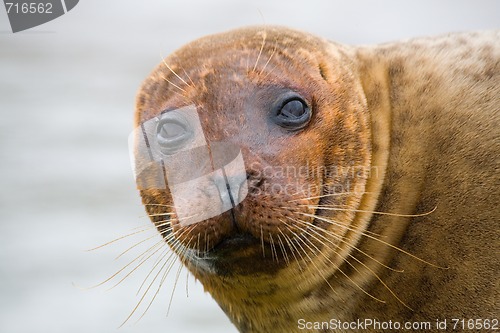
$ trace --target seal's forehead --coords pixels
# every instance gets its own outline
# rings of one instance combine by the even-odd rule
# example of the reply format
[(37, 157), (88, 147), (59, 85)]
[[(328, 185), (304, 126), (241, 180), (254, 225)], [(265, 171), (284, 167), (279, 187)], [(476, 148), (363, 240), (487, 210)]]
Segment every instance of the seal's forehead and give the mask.
[(241, 53), (250, 53), (255, 55), (264, 54), (270, 54), (277, 51), (284, 55), (288, 54), (296, 59), (298, 52), (305, 53), (306, 50), (312, 53), (320, 54), (324, 47), (326, 41), (312, 35), (282, 27), (264, 26), (256, 26), (233, 30), (200, 38), (189, 43), (179, 49), (172, 54), (169, 60), (173, 61), (181, 59), (187, 59), (191, 62), (202, 59), (210, 59), (215, 62), (213, 58), (226, 58), (232, 55), (241, 56)]
[(252, 27), (248, 27), (211, 35), (200, 38), (186, 45), (188, 48), (194, 44), (198, 48), (211, 48), (214, 46), (235, 48), (260, 47), (263, 39), (267, 39), (269, 43), (276, 41), (281, 47), (292, 46), (302, 43), (314, 45), (321, 44), (321, 39), (312, 35), (298, 31), (282, 27), (268, 26), (256, 26)]
[[(324, 41), (313, 36), (285, 28), (264, 26), (240, 29), (201, 38), (186, 45), (165, 58), (144, 83), (138, 96), (137, 108), (143, 120), (166, 109), (180, 107), (189, 104), (205, 105), (210, 104), (226, 104), (253, 94), (258, 87), (267, 86), (285, 87), (305, 95), (314, 90), (313, 83), (321, 78), (319, 67), (321, 50), (325, 47)], [(146, 108), (148, 112), (140, 112)]]
[(176, 76), (170, 69), (178, 73), (184, 73), (192, 79), (203, 81), (206, 77), (211, 76), (211, 82), (223, 78), (224, 82), (235, 80), (239, 82), (245, 77), (256, 77), (255, 73), (264, 74), (259, 76), (269, 79), (279, 77), (284, 78), (293, 76), (297, 73), (308, 73), (311, 67), (317, 68), (319, 63), (323, 61), (327, 42), (314, 36), (285, 28), (262, 26), (245, 28), (200, 38), (182, 47), (167, 57), (156, 70), (165, 77), (169, 77), (175, 80)]

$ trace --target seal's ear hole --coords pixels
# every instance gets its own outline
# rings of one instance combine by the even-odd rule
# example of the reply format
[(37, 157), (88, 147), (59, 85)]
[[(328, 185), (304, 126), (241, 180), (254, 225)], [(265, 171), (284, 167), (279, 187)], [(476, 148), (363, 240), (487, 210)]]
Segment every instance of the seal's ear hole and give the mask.
[(326, 67), (323, 63), (319, 63), (318, 67), (319, 71), (320, 74), (322, 78), (326, 81), (329, 81), (327, 80), (326, 71)]

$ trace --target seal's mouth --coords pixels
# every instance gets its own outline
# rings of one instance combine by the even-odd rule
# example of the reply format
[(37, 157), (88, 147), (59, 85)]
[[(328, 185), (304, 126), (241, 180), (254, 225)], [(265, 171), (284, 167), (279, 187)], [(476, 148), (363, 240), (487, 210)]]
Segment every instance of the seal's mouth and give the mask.
[(254, 245), (260, 243), (257, 239), (251, 235), (247, 233), (239, 233), (225, 238), (218, 244), (212, 249), (207, 252), (215, 255), (219, 255), (224, 256), (225, 253), (231, 254), (233, 253)]
[(268, 250), (268, 246), (262, 246), (262, 241), (247, 233), (237, 233), (225, 238), (213, 248), (199, 256), (197, 256), (194, 263), (198, 270), (209, 266), (211, 271), (220, 276), (243, 275), (249, 276), (261, 273), (269, 274), (278, 270), (286, 263), (273, 257), (272, 253)]

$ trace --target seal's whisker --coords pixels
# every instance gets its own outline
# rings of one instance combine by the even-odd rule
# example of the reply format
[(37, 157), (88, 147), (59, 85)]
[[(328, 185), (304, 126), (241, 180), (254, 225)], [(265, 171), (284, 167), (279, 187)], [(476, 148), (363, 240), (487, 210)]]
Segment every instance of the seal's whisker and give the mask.
[(158, 234), (162, 236), (168, 235), (174, 233), (173, 228), (171, 225), (171, 221), (168, 220), (163, 222), (162, 223), (157, 225), (153, 225), (155, 234)]
[(208, 242), (209, 236), (207, 232), (205, 230), (205, 253), (209, 252), (208, 251)]
[[(159, 228), (162, 228), (166, 226), (170, 226), (171, 222), (176, 222), (179, 220), (176, 218), (168, 218), (166, 219), (154, 221), (152, 224), (151, 222), (146, 225), (142, 226), (141, 229), (135, 232), (118, 238), (114, 240), (100, 246), (101, 247), (105, 246), (118, 241), (124, 238), (126, 238), (133, 235), (145, 232), (149, 232), (153, 231), (156, 236), (158, 232), (162, 235), (166, 232), (160, 232)], [(170, 232), (170, 227), (166, 227), (168, 228), (163, 228)], [(133, 229), (137, 229), (139, 228), (135, 228)]]
[(172, 74), (173, 74), (187, 86), (189, 86), (189, 84), (181, 77), (168, 65), (162, 55), (162, 61), (165, 66), (169, 69)]
[(109, 277), (103, 281), (97, 284), (85, 289), (92, 289), (97, 287), (103, 285), (111, 280), (121, 273), (131, 265), (135, 262), (141, 260), (147, 253), (151, 251), (156, 247), (161, 245), (165, 242), (162, 239), (161, 241), (156, 243), (152, 246), (136, 257), (131, 261), (113, 274)]
[[(178, 222), (178, 219), (170, 218), (166, 218), (168, 219), (156, 221), (152, 226), (156, 231), (159, 231), (159, 228), (163, 228), (166, 226), (168, 227), (165, 229), (169, 229), (170, 232), (172, 222)], [(163, 234), (161, 231), (160, 234)]]
[(137, 260), (138, 260), (145, 257), (150, 252), (154, 250), (156, 246), (160, 245), (160, 247), (162, 247), (168, 243), (172, 243), (177, 241), (174, 237), (174, 235), (170, 233), (164, 232), (160, 232), (162, 233), (155, 233), (154, 237), (161, 236), (161, 239), (157, 242), (151, 246), (134, 259), (128, 264), (130, 264)]
[(296, 222), (301, 221), (308, 224), (309, 227), (320, 231), (329, 236), (334, 237), (334, 238), (350, 247), (350, 248), (359, 252), (365, 256), (379, 264), (385, 268), (395, 272), (402, 273), (405, 271), (403, 270), (399, 270), (386, 265), (372, 256), (358, 248), (357, 246), (351, 244), (340, 236), (333, 232), (315, 225), (315, 224), (301, 220), (299, 220), (291, 219)]
[[(386, 302), (372, 295), (365, 290), (349, 276), (337, 265), (316, 246), (309, 238), (313, 238), (324, 246), (328, 248), (332, 251), (337, 255), (340, 255), (337, 250), (330, 247), (322, 240), (317, 238), (314, 234), (318, 234), (317, 231), (312, 230), (307, 228), (309, 226), (307, 222), (299, 220), (295, 220), (295, 222), (305, 225), (307, 229), (303, 229), (309, 237), (303, 240), (305, 246), (307, 246), (311, 252), (321, 254), (328, 262), (334, 266), (336, 270), (346, 277), (352, 283), (359, 289), (364, 293), (370, 297), (380, 302), (384, 303)], [(345, 262), (354, 269), (359, 272), (356, 267), (352, 265), (347, 259)], [(307, 244), (308, 242), (313, 248), (314, 246), (315, 251)], [(337, 249), (339, 246), (332, 243)]]
[[(366, 237), (374, 240), (394, 249), (411, 257), (419, 261), (434, 267), (442, 269), (448, 269), (448, 267), (443, 267), (429, 262), (412, 254), (411, 253), (400, 248), (394, 245), (373, 236), (369, 234), (362, 232), (363, 233), (359, 233), (365, 237)], [(342, 226), (352, 231), (357, 232), (357, 230), (346, 226), (337, 222), (335, 222), (324, 217), (309, 214), (305, 213), (302, 213), (303, 215), (315, 218), (319, 220), (339, 226)]]
[[(280, 229), (279, 228), (279, 232), (284, 238), (296, 263), (298, 263), (299, 267), (299, 268), (302, 272), (304, 269), (302, 266), (302, 262), (297, 259), (295, 252), (297, 250), (295, 246), (291, 240), (290, 237), (283, 233), (284, 232)], [(284, 223), (284, 221), (280, 219), (278, 220), (283, 223)]]
[[(134, 314), (142, 303), (152, 286), (154, 282), (155, 282), (159, 275), (162, 271), (162, 269), (160, 269), (156, 274), (146, 290), (134, 308), (128, 316), (124, 321), (119, 327), (121, 328)], [(161, 267), (163, 268), (166, 264), (166, 263)]]
[(171, 216), (176, 214), (174, 213), (157, 213), (153, 214), (149, 214), (146, 216), (152, 217), (167, 216)]
[(250, 54), (252, 53), (248, 52), (247, 54), (246, 63), (246, 72), (244, 73), (249, 73), (249, 65), (250, 61), (249, 57), (250, 59)]
[(161, 207), (174, 208), (174, 206), (173, 205), (157, 204), (144, 204), (144, 206), (156, 206)]
[[(167, 259), (167, 261), (169, 261), (173, 258), (175, 258), (175, 254), (176, 252), (180, 252), (181, 248), (181, 244), (177, 239), (173, 238), (173, 235), (170, 235), (167, 237), (169, 241), (170, 239), (170, 248), (167, 247), (167, 250), (171, 250), (171, 254), (170, 255)], [(156, 266), (164, 259), (167, 254), (165, 252), (165, 256), (161, 255), (160, 255), (158, 260), (157, 261), (153, 266), (152, 270), (150, 272), (143, 281), (137, 292), (137, 294), (139, 294), (143, 286)]]
[(384, 212), (375, 211), (367, 210), (355, 209), (345, 208), (341, 208), (336, 206), (328, 205), (298, 205), (301, 206), (305, 206), (309, 208), (313, 208), (317, 209), (337, 211), (348, 211), (353, 212), (370, 213), (379, 215), (383, 215), (399, 217), (420, 217), (429, 215), (433, 213), (437, 208), (437, 206), (435, 207), (430, 211), (424, 213), (416, 214), (404, 214)]
[[(368, 292), (349, 276), (324, 253), (308, 238), (306, 238), (304, 244), (310, 248), (313, 253), (318, 253), (322, 255), (332, 266), (352, 283), (361, 291), (368, 296), (377, 301), (382, 303), (386, 303), (385, 301), (378, 298)], [(328, 247), (324, 242), (320, 240), (313, 234), (309, 233), (309, 236), (319, 242), (323, 245)], [(348, 264), (352, 268), (358, 272), (357, 268), (348, 261), (346, 259), (344, 262)], [(317, 251), (315, 252), (306, 244), (309, 243)], [(336, 250), (330, 248), (334, 253), (339, 254)]]
[(93, 248), (84, 251), (88, 252), (96, 250), (104, 247), (117, 242), (126, 238), (142, 233), (149, 230), (143, 229), (136, 231), (117, 238), (113, 240), (107, 242), (103, 244)]
[[(357, 227), (350, 227), (337, 221), (333, 220), (330, 219), (328, 223), (331, 224), (344, 228), (346, 228), (349, 230), (362, 235), (368, 234), (373, 236), (376, 237), (382, 237), (382, 235)], [(299, 210), (294, 210), (295, 213), (306, 216), (310, 217), (315, 218), (320, 215), (306, 213)], [(279, 207), (282, 208), (287, 208), (285, 207)], [(326, 218), (328, 217), (324, 217), (322, 218)]]
[(167, 235), (167, 239), (165, 240), (173, 240), (172, 245), (171, 243), (172, 247), (174, 244), (180, 244), (179, 240), (177, 240), (181, 238), (190, 231), (190, 228), (185, 228), (187, 227), (180, 229), (179, 229), (172, 232), (171, 234)]
[[(361, 261), (351, 254), (347, 255), (365, 268), (371, 273), (375, 276), (375, 277), (400, 303), (409, 309), (413, 311), (408, 305), (404, 303), (388, 285), (382, 280), (380, 276), (369, 267)], [(323, 234), (317, 231), (313, 230), (312, 231), (324, 240), (337, 248), (339, 247), (338, 245), (333, 243), (329, 238), (325, 236), (326, 232)], [(370, 256), (366, 254), (362, 251), (354, 247), (357, 250), (366, 255), (371, 259), (389, 269), (395, 270), (381, 263)], [(348, 261), (345, 262), (349, 265), (359, 273), (359, 270)], [(338, 252), (325, 244), (325, 246), (333, 251), (338, 254)], [(320, 231), (327, 231), (320, 228), (316, 226)], [(332, 235), (329, 232), (328, 235)]]
[(374, 237), (382, 237), (381, 235), (358, 227), (351, 227), (332, 219), (325, 216), (321, 216), (317, 214), (311, 214), (298, 211), (296, 213), (306, 216), (319, 219), (330, 224), (341, 227), (364, 236), (370, 235)]
[(304, 257), (303, 256), (297, 247), (297, 246), (294, 241), (291, 240), (288, 236), (289, 242), (292, 248), (294, 248), (297, 253), (297, 254), (300, 258), (299, 265), (299, 267), (301, 271), (305, 271), (305, 269), (303, 265), (305, 261)]
[(277, 263), (278, 261), (278, 256), (275, 244), (271, 233), (267, 234), (269, 235), (271, 250), (271, 254), (274, 261), (275, 259)]
[(260, 237), (262, 250), (263, 258), (265, 258), (265, 245), (264, 241), (263, 228), (261, 224), (260, 227)]
[(186, 270), (186, 289), (185, 287), (186, 294), (187, 299), (189, 296), (189, 270)]
[[(180, 218), (178, 216), (177, 220), (182, 226), (182, 222), (187, 220), (192, 219), (192, 218), (200, 215), (200, 213), (195, 214), (191, 215), (190, 215)], [(182, 227), (188, 227), (194, 224), (189, 224), (185, 226)]]
[(200, 254), (199, 255), (200, 249), (199, 251), (200, 247), (200, 238), (201, 234), (199, 233), (198, 232), (197, 239), (197, 247), (196, 245), (197, 253), (198, 257)]
[[(162, 261), (169, 262), (174, 255), (175, 257), (175, 253), (168, 248), (165, 251), (161, 252), (156, 260), (152, 266), (152, 267), (149, 272), (143, 280), (136, 293), (136, 296), (139, 295), (142, 289), (151, 275)], [(164, 259), (167, 258), (166, 260)]]
[[(356, 192), (342, 192), (338, 193), (334, 193), (318, 195), (319, 196), (302, 197), (295, 199), (289, 200), (289, 202), (293, 202), (302, 200), (306, 200), (319, 199), (327, 197), (340, 196), (351, 195)], [(369, 193), (371, 192), (362, 192), (362, 194)], [(296, 194), (301, 194), (301, 192), (297, 192)]]
[(281, 250), (284, 259), (286, 264), (289, 265), (290, 263), (287, 252), (283, 243), (281, 239), (280, 235), (277, 235), (278, 239), (278, 244)]
[[(137, 310), (142, 303), (157, 279), (164, 270), (165, 270), (160, 281), (157, 289), (155, 293), (150, 301), (148, 305), (136, 322), (143, 318), (153, 303), (157, 296), (169, 272), (170, 272), (176, 261), (175, 258), (179, 258), (175, 256), (175, 252), (172, 252), (168, 259), (164, 261), (162, 265), (144, 292), (134, 308), (129, 315), (125, 320), (120, 326), (121, 327), (130, 319)], [(144, 284), (157, 267), (159, 263), (161, 263), (167, 254), (166, 252), (163, 256), (162, 254), (159, 259), (148, 275), (144, 280), (143, 283), (139, 289), (139, 293), (142, 288)], [(179, 242), (177, 242), (174, 244), (176, 247), (181, 246)], [(174, 258), (174, 260), (171, 259)]]
[[(285, 226), (288, 230), (288, 231), (294, 235), (294, 239), (299, 240), (295, 243), (301, 248), (303, 254), (309, 259), (309, 261), (314, 268), (315, 268), (317, 272), (322, 278), (332, 291), (333, 292), (337, 295), (338, 295), (337, 291), (335, 290), (328, 280), (324, 275), (322, 270), (317, 266), (315, 262), (310, 256), (306, 250), (299, 244), (302, 243), (306, 246), (305, 240), (298, 236), (289, 226), (285, 224)], [(302, 257), (300, 254), (300, 251), (299, 254)]]
[[(165, 76), (161, 75), (161, 76), (164, 80), (165, 81), (167, 82), (179, 90), (187, 94), (187, 91), (184, 89), (175, 84), (166, 78)], [(180, 96), (186, 97), (184, 95), (180, 94)]]
[(134, 227), (129, 230), (133, 231), (144, 230), (144, 231), (148, 230), (152, 228), (151, 222), (149, 219), (148, 222), (144, 224)]
[(119, 254), (115, 259), (116, 260), (118, 259), (131, 250), (136, 247), (143, 243), (152, 239), (158, 237), (158, 234), (155, 234), (147, 238), (142, 240), (131, 246)]
[(275, 45), (273, 50), (271, 54), (261, 70), (260, 71), (259, 75), (263, 75), (262, 74), (269, 63), (273, 57), (277, 49), (277, 40), (275, 40)]
[(210, 235), (208, 235), (207, 238), (207, 245), (206, 243), (207, 247), (207, 253), (210, 249), (210, 246), (209, 248), (210, 242)]
[[(163, 263), (163, 264), (153, 280), (145, 291), (143, 296), (137, 305), (137, 309), (138, 308), (142, 301), (149, 292), (150, 288), (153, 286), (155, 281), (162, 272), (165, 271), (162, 276), (161, 280), (156, 290), (144, 311), (136, 321), (137, 322), (141, 320), (150, 308), (160, 291), (163, 284), (163, 282), (165, 278), (170, 272), (176, 261), (177, 260), (169, 260), (170, 258)], [(152, 269), (151, 274), (153, 271)]]
[[(161, 274), (162, 271), (164, 271), (157, 288), (147, 307), (146, 308), (138, 319), (137, 321), (138, 321), (143, 318), (151, 306), (158, 295), (164, 283), (170, 272), (174, 266), (178, 258), (177, 256), (173, 257), (175, 259), (171, 260), (172, 256), (176, 253), (172, 252), (172, 255), (167, 258), (167, 259), (159, 270), (157, 275)], [(153, 285), (154, 281), (155, 280), (153, 280), (150, 285), (151, 286)], [(174, 291), (175, 289), (175, 284), (177, 283), (177, 279), (174, 285)], [(182, 264), (178, 266), (182, 267)], [(147, 294), (147, 290), (146, 293), (144, 294)]]
[(169, 303), (167, 310), (167, 317), (170, 312), (171, 307), (175, 291), (177, 287), (178, 281), (183, 268), (185, 267), (183, 265), (179, 265), (179, 268), (177, 272), (175, 280), (173, 289), (172, 290), (170, 298)]
[(151, 225), (147, 228), (150, 230), (153, 230), (158, 231), (158, 228), (162, 228), (166, 226), (170, 226), (172, 222), (177, 222), (178, 220), (179, 219), (175, 218), (168, 217), (164, 219), (157, 219), (153, 222), (149, 224)]
[(181, 67), (184, 73), (190, 82), (192, 84), (188, 86), (190, 86), (196, 89), (196, 85), (195, 84), (185, 69)]
[[(139, 263), (134, 267), (116, 283), (107, 290), (111, 290), (120, 284), (126, 279), (130, 276), (139, 268), (153, 256), (163, 248), (164, 242), (160, 241), (137, 257), (128, 264), (126, 265), (116, 273), (112, 277), (107, 280), (110, 280), (125, 270), (129, 266), (136, 261), (139, 260)], [(156, 250), (155, 247), (159, 247)]]
[(266, 41), (267, 35), (267, 34), (264, 30), (263, 35), (263, 39), (261, 47), (258, 55), (254, 66), (252, 70), (254, 73), (255, 71), (257, 66), (260, 58), (262, 54)]
[(277, 67), (276, 66), (272, 66), (270, 67), (271, 69), (267, 71), (266, 75), (260, 79), (261, 81), (265, 81), (270, 74), (272, 74)]

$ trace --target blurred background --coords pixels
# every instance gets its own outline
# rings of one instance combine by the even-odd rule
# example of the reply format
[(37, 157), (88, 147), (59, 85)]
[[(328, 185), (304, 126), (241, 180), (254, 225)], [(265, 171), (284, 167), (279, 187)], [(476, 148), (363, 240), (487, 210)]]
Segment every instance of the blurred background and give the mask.
[[(140, 298), (136, 292), (151, 267), (138, 271), (117, 287), (108, 291), (114, 282), (92, 289), (85, 289), (103, 281), (140, 254), (136, 247), (115, 261), (120, 253), (143, 238), (125, 239), (94, 251), (87, 250), (148, 225), (133, 179), (128, 156), (127, 137), (131, 130), (135, 94), (140, 83), (164, 56), (195, 38), (241, 26), (266, 23), (291, 26), (346, 44), (371, 44), (424, 35), (432, 35), (455, 31), (486, 29), (498, 29), (500, 24), (500, 2), (496, 0), (340, 1), (274, 1), (186, 0), (156, 1), (82, 0), (69, 14), (25, 32), (11, 34), (5, 9), (0, 6), (0, 333), (49, 332), (53, 333), (164, 332), (236, 332), (217, 305), (187, 273), (174, 267), (157, 299), (143, 318), (137, 321), (148, 303), (121, 328), (116, 330), (134, 308)], [(174, 289), (171, 308), (167, 317), (171, 294)]]

